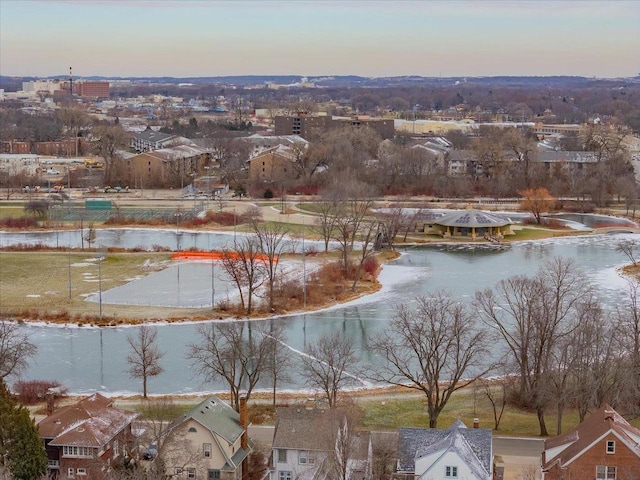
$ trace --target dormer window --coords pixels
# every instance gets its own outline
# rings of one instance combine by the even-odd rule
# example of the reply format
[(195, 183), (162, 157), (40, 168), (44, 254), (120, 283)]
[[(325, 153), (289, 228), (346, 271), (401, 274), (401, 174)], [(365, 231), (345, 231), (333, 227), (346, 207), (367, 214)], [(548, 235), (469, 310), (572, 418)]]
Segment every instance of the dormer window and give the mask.
[(615, 441), (614, 441), (611, 440), (606, 442), (606, 453), (609, 454), (614, 454), (615, 452)]

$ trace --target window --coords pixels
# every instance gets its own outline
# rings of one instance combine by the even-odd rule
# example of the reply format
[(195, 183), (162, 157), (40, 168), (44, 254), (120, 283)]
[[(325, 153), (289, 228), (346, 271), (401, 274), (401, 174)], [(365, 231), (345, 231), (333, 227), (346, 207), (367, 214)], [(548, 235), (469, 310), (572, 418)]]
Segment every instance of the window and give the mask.
[(187, 478), (190, 479), (196, 479), (196, 472), (195, 468), (189, 468), (187, 471)]
[(73, 478), (74, 476), (74, 472), (75, 474), (74, 468), (68, 468), (68, 477)]
[(85, 468), (77, 468), (77, 475), (81, 476), (85, 476), (87, 473)]
[(301, 465), (314, 465), (315, 463), (315, 453), (311, 451), (307, 451), (303, 450), (298, 452), (298, 463)]
[(220, 470), (209, 470), (208, 473), (208, 480), (216, 480), (220, 479)]
[(190, 427), (188, 430), (188, 432), (193, 433), (197, 432), (197, 429), (194, 427)]
[(596, 466), (596, 480), (617, 480), (617, 467), (605, 466)]
[(203, 446), (203, 456), (206, 458), (211, 458), (212, 445), (209, 443), (204, 443)]
[(176, 467), (174, 470), (175, 475), (179, 475), (183, 473), (183, 469), (179, 467)]
[(63, 456), (68, 457), (93, 457), (93, 449), (89, 447), (67, 446), (63, 446)]
[(615, 441), (607, 441), (606, 444), (606, 453), (609, 454), (614, 454), (615, 452)]
[(445, 469), (445, 478), (456, 478), (458, 477), (457, 472), (457, 467), (455, 466), (446, 466)]
[(279, 474), (278, 480), (292, 480), (292, 472), (288, 471), (280, 471)]
[(286, 463), (287, 461), (287, 451), (284, 449), (278, 449), (278, 462), (281, 463)]

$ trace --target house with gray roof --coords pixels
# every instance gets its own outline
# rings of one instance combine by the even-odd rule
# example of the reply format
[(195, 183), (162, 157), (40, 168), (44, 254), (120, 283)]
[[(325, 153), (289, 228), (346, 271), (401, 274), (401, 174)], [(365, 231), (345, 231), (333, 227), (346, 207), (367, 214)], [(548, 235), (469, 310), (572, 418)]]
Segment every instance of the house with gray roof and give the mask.
[(397, 466), (397, 473), (393, 478), (400, 479), (436, 480), (449, 479), (482, 480), (491, 480), (493, 475), (492, 430), (478, 428), (468, 429), (462, 421), (457, 420), (449, 429), (400, 428), (398, 437)]
[(328, 410), (316, 408), (301, 407), (281, 407), (276, 410), (277, 420), (274, 435), (270, 474), (270, 480), (331, 480), (342, 477), (344, 472), (349, 480), (363, 480), (371, 478), (372, 448), (370, 432), (354, 430), (348, 423), (346, 415), (338, 410)]
[(189, 479), (224, 480), (241, 480), (244, 461), (252, 450), (246, 434), (248, 424), (245, 399), (241, 399), (241, 415), (228, 405), (215, 396), (211, 396), (199, 404), (175, 421), (163, 446), (163, 461), (169, 470), (167, 474)]

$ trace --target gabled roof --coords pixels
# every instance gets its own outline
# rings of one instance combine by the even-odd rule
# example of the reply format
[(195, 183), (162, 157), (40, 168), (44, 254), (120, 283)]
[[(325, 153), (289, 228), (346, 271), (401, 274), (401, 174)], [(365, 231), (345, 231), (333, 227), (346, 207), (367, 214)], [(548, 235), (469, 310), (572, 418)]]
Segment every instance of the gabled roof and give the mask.
[(574, 461), (586, 451), (596, 441), (611, 433), (615, 435), (640, 459), (640, 429), (631, 426), (625, 419), (609, 406), (606, 404), (589, 416), (574, 429), (565, 434), (545, 440), (543, 456), (543, 471), (548, 469), (557, 462), (562, 467)]
[(201, 424), (212, 432), (223, 438), (230, 443), (234, 443), (243, 433), (243, 428), (240, 421), (240, 415), (232, 408), (215, 396), (211, 396), (199, 404), (180, 418), (176, 423), (178, 425), (182, 424), (188, 419), (192, 419)]
[(436, 429), (410, 428), (400, 428), (398, 439), (398, 472), (415, 472), (415, 460), (439, 451), (453, 451), (464, 460), (467, 466), (473, 471), (477, 478), (490, 478), (492, 455), (492, 431), (488, 429), (468, 429), (461, 421), (457, 421), (448, 430)]
[(337, 412), (313, 408), (309, 409), (302, 407), (280, 407), (275, 410), (277, 419), (272, 448), (310, 450), (328, 450), (332, 447), (335, 436), (343, 421), (344, 415)]
[(40, 437), (47, 439), (53, 439), (49, 444), (56, 446), (67, 445), (82, 446), (98, 448), (105, 445), (136, 418), (139, 414), (115, 408), (110, 399), (96, 393), (72, 405), (61, 408), (41, 421), (38, 426)]
[(467, 210), (455, 211), (450, 213), (434, 221), (434, 224), (447, 226), (460, 227), (498, 227), (511, 224), (511, 222), (492, 214), (479, 210), (471, 208), (465, 209)]
[(260, 153), (254, 157), (248, 160), (249, 163), (263, 156), (269, 155), (273, 155), (281, 157), (292, 161), (296, 159), (296, 154), (292, 148), (285, 145), (278, 145), (271, 148), (265, 150)]

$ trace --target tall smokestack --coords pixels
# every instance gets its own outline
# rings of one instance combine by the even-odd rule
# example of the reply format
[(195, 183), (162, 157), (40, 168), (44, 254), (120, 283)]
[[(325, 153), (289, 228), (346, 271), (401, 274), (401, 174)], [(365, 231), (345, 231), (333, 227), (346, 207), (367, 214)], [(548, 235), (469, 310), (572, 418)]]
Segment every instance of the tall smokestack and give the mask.
[(72, 71), (72, 67), (69, 67), (69, 72), (70, 70), (69, 77), (69, 89), (70, 95), (73, 95), (73, 82)]

